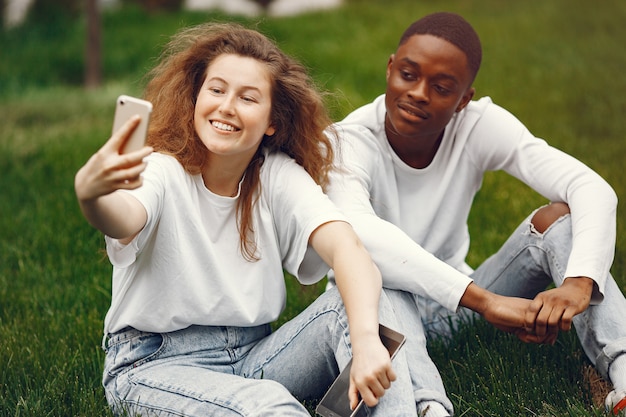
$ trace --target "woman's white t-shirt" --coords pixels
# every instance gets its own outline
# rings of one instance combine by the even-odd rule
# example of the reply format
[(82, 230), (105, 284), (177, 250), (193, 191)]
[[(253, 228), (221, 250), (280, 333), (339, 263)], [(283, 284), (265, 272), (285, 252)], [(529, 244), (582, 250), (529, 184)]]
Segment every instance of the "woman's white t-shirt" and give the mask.
[(142, 203), (147, 212), (147, 225), (129, 245), (122, 245), (116, 240), (106, 236), (107, 250), (113, 266), (112, 302), (105, 319), (105, 333), (112, 333), (129, 326), (149, 332), (169, 332), (195, 325), (252, 326), (275, 321), (284, 308), (286, 295), (283, 269), (294, 275), (304, 284), (311, 284), (323, 278), (329, 268), (308, 245), (309, 236), (319, 226), (326, 222), (345, 219), (301, 166), (282, 153), (267, 154), (260, 173), (261, 191), (253, 212), (254, 236), (256, 240), (258, 261), (248, 261), (241, 254), (236, 216), (237, 197), (218, 196), (206, 188), (200, 175), (189, 175), (173, 157), (155, 153), (146, 159), (148, 164), (143, 176), (143, 187), (129, 192)]

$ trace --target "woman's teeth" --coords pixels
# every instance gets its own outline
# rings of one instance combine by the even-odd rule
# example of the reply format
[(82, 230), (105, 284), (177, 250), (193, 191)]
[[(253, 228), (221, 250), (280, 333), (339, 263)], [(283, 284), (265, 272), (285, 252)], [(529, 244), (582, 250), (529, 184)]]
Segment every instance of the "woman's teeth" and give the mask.
[(237, 130), (234, 126), (220, 122), (216, 121), (214, 121), (210, 124), (216, 128), (220, 130), (229, 131), (233, 131)]

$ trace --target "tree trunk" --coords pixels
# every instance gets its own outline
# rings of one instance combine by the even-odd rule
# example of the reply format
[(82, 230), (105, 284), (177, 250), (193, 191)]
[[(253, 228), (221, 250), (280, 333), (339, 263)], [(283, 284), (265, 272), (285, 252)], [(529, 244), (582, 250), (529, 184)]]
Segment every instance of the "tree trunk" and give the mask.
[(92, 89), (100, 86), (102, 81), (101, 68), (101, 29), (100, 14), (98, 4), (98, 0), (86, 0), (87, 26), (87, 33), (85, 51), (85, 88)]

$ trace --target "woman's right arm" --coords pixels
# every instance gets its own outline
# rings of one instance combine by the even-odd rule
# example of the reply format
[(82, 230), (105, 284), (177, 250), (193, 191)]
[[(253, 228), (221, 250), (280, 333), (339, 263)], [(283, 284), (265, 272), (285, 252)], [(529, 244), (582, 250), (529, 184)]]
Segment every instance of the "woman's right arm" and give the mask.
[(349, 396), (351, 409), (356, 408), (359, 395), (369, 407), (375, 406), (396, 378), (387, 349), (383, 345), (379, 336), (378, 307), (382, 283), (380, 273), (349, 224), (342, 221), (331, 221), (321, 225), (311, 234), (310, 244), (325, 262), (334, 269), (337, 286), (342, 298), (348, 318), (353, 357), (353, 362), (351, 370)]
[(147, 220), (147, 214), (144, 207), (137, 199), (126, 193), (116, 192), (122, 189), (136, 189), (142, 185), (141, 173), (146, 169), (146, 163), (142, 160), (152, 152), (152, 148), (146, 147), (134, 152), (120, 155), (119, 151), (139, 122), (139, 117), (132, 118), (104, 144), (102, 148), (96, 152), (78, 172), (75, 177), (75, 190), (81, 210), (88, 222), (106, 235), (120, 240), (124, 243), (131, 240), (144, 226)]

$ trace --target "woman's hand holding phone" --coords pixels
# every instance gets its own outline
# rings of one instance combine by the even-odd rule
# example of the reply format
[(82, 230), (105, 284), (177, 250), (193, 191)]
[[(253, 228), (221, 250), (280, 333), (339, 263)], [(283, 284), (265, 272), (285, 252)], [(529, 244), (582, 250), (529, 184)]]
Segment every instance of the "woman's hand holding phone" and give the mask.
[(133, 116), (127, 121), (111, 137), (87, 162), (78, 172), (75, 179), (75, 189), (79, 201), (85, 201), (109, 194), (118, 189), (134, 189), (140, 187), (142, 183), (141, 174), (146, 168), (146, 163), (142, 160), (152, 152), (152, 147), (144, 147), (136, 151), (120, 155), (120, 151), (142, 119), (138, 116)]
[(87, 162), (77, 173), (75, 179), (75, 190), (81, 210), (90, 224), (108, 236), (119, 239), (125, 244), (143, 228), (147, 219), (146, 211), (137, 199), (126, 193), (114, 193), (118, 189), (135, 189), (142, 185), (141, 173), (145, 170), (146, 166), (144, 160), (153, 150), (149, 147), (144, 147), (136, 151), (120, 155), (120, 150), (141, 121), (140, 116), (133, 116), (117, 131), (110, 138)]
[(349, 394), (350, 408), (354, 410), (361, 399), (370, 407), (375, 406), (388, 388), (391, 386), (391, 382), (396, 379), (396, 375), (391, 366), (391, 361), (389, 353), (377, 335), (370, 341), (360, 345), (353, 344), (353, 361), (350, 372), (350, 385)]
[[(366, 402), (366, 398), (358, 398), (361, 393), (370, 397), (367, 399), (369, 407), (377, 404), (384, 391), (380, 391), (381, 387), (387, 389), (396, 378), (396, 374), (391, 367), (389, 361), (393, 359), (406, 340), (403, 335), (383, 325), (379, 325), (380, 341), (384, 347), (380, 353), (380, 344), (375, 340), (365, 344), (361, 347), (353, 346), (353, 357), (337, 377), (316, 408), (317, 414), (323, 417), (354, 417), (363, 414), (363, 407)], [(368, 369), (378, 369), (376, 380), (373, 384), (381, 384), (376, 390), (381, 395), (375, 394), (371, 396), (370, 388), (359, 390), (354, 380), (359, 378), (356, 374), (369, 373)], [(379, 362), (368, 364), (368, 358), (378, 358)], [(369, 351), (366, 346), (371, 346), (375, 351)], [(353, 376), (353, 365), (356, 372)], [(363, 370), (358, 369), (365, 365)], [(371, 386), (366, 382), (367, 387)]]

